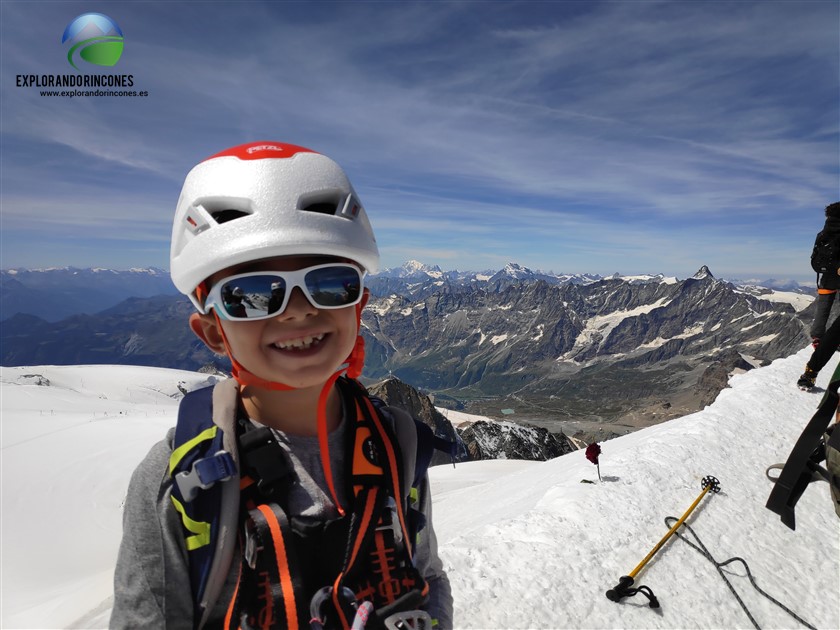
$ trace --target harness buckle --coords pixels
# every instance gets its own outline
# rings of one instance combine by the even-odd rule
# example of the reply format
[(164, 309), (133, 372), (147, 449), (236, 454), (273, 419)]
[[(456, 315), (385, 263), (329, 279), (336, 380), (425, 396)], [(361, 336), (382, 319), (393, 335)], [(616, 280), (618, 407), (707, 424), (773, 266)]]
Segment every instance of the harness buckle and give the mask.
[(195, 499), (199, 491), (211, 487), (217, 482), (230, 480), (237, 472), (236, 466), (232, 456), (229, 452), (221, 450), (212, 455), (195, 461), (190, 470), (178, 473), (175, 477), (175, 481), (185, 501), (190, 502)]
[[(386, 505), (384, 506), (388, 512), (383, 512), (383, 520), (390, 520), (383, 525), (375, 527), (377, 531), (392, 531), (394, 542), (397, 546), (403, 542), (403, 533), (401, 528), (399, 525), (399, 518), (397, 512), (397, 507), (395, 499), (388, 495)], [(390, 519), (385, 519), (384, 513), (390, 515)]]
[(247, 564), (252, 570), (256, 568), (257, 556), (259, 552), (264, 548), (259, 544), (253, 523), (249, 518), (243, 528), (244, 547), (243, 552), (243, 558)]

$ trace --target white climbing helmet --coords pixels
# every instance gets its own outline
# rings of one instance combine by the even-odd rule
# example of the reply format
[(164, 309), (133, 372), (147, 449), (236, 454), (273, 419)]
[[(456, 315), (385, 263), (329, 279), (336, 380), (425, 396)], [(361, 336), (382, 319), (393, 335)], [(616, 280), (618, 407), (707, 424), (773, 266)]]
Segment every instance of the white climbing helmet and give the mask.
[(194, 293), (199, 284), (215, 273), (234, 265), (270, 257), (293, 255), (324, 255), (345, 258), (356, 262), (370, 273), (379, 269), (378, 247), (366, 213), (344, 171), (332, 159), (304, 147), (276, 142), (255, 142), (234, 147), (218, 153), (195, 166), (186, 177), (176, 209), (171, 242), (170, 267), (173, 284), (201, 310)]

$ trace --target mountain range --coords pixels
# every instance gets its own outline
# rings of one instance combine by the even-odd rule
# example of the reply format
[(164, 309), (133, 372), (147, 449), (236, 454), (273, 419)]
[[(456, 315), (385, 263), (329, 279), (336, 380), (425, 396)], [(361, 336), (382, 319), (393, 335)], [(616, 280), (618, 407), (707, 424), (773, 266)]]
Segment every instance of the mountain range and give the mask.
[[(0, 322), (20, 313), (34, 315), (48, 322), (57, 322), (76, 314), (93, 315), (133, 297), (151, 297), (159, 295), (178, 295), (167, 271), (155, 267), (124, 270), (64, 267), (43, 269), (0, 269)], [(369, 276), (365, 281), (374, 296), (385, 297), (394, 294), (418, 298), (466, 285), (494, 290), (520, 281), (531, 282), (542, 280), (550, 284), (588, 284), (605, 278), (596, 274), (556, 274), (552, 272), (535, 271), (513, 262), (509, 263), (501, 270), (469, 271), (443, 271), (437, 266), (429, 266), (417, 261), (408, 261), (399, 267), (390, 268)], [(811, 295), (814, 291), (791, 280), (751, 280), (732, 280), (734, 285), (759, 293), (777, 290)], [(647, 282), (663, 275), (627, 276), (615, 274), (611, 278), (620, 278), (628, 282)]]
[(497, 417), (505, 413), (568, 434), (607, 437), (698, 410), (712, 402), (735, 370), (746, 370), (798, 351), (809, 342), (805, 326), (811, 316), (810, 298), (797, 293), (780, 294), (766, 288), (742, 287), (718, 279), (704, 266), (691, 278), (684, 280), (662, 276), (613, 277), (563, 282), (534, 275), (463, 280), (430, 288), (438, 279), (406, 286), (405, 292), (371, 300), (363, 319), (367, 342), (366, 373), (374, 379), (391, 373), (408, 382), (434, 392), (441, 401), (449, 396), (460, 401), (469, 412)]
[[(628, 276), (563, 275), (533, 271), (512, 263), (499, 271), (447, 272), (415, 262), (369, 277), (372, 298), (363, 315), (363, 335), (366, 341), (366, 379), (375, 380), (396, 376), (434, 396), (436, 404), (488, 416), (529, 422), (555, 433), (603, 439), (703, 408), (714, 400), (734, 370), (745, 370), (797, 351), (809, 342), (805, 329), (813, 308), (802, 291), (781, 293), (765, 287), (739, 286), (715, 278), (705, 266), (685, 281), (660, 275)], [(76, 287), (93, 286), (112, 297), (163, 287), (174, 293), (165, 271), (151, 269), (122, 272), (65, 269), (48, 272), (3, 271), (3, 314), (15, 298), (24, 310), (2, 321), (2, 365), (132, 364), (186, 369), (225, 370), (230, 366), (203, 346), (186, 326), (191, 305), (182, 295), (135, 296), (93, 314), (78, 313), (55, 322), (37, 316), (45, 302), (29, 303), (19, 288), (51, 295), (63, 292), (62, 304), (76, 303), (90, 291)], [(49, 285), (48, 277), (61, 279), (61, 289)]]
[(121, 271), (108, 269), (63, 267), (37, 270), (21, 269), (0, 270), (0, 322), (20, 313), (34, 315), (48, 322), (57, 322), (76, 314), (94, 314), (118, 304), (128, 298), (178, 294), (167, 271), (155, 268), (140, 268)]

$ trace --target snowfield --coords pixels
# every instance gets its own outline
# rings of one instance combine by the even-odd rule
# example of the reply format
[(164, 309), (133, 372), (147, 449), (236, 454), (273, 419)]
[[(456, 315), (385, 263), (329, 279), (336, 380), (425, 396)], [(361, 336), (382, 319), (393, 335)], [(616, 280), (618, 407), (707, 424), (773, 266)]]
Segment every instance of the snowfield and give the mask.
[[(601, 480), (581, 451), (547, 462), (493, 461), (432, 468), (434, 515), (441, 555), (452, 582), (457, 628), (749, 628), (753, 625), (712, 564), (680, 539), (672, 538), (635, 580), (654, 590), (662, 608), (651, 610), (641, 595), (616, 605), (603, 594), (636, 566), (667, 531), (665, 516), (680, 517), (700, 493), (702, 477), (712, 474), (720, 480), (722, 492), (704, 497), (688, 522), (718, 562), (738, 555), (747, 561), (759, 586), (817, 628), (840, 628), (840, 527), (824, 483), (812, 484), (797, 506), (797, 531), (790, 531), (764, 505), (772, 488), (764, 473), (767, 466), (784, 460), (821, 396), (799, 391), (794, 384), (810, 353), (806, 350), (766, 367), (735, 376), (713, 405), (700, 412), (602, 443)], [(208, 380), (205, 375), (161, 369), (119, 366), (38, 367), (0, 369), (2, 468), (2, 628), (105, 628), (109, 616), (112, 573), (120, 537), (121, 505), (130, 474), (151, 445), (175, 422), (179, 381), (193, 388)], [(724, 570), (760, 628), (806, 628), (753, 590), (741, 566), (731, 565)], [(826, 387), (834, 362), (818, 378), (818, 386)]]

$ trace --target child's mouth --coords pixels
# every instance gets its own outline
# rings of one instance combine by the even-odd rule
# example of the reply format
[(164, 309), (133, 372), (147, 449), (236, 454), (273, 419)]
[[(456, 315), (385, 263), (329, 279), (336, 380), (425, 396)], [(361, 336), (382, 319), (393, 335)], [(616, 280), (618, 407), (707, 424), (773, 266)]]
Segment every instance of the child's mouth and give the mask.
[(317, 348), (327, 335), (328, 334), (324, 333), (278, 342), (271, 344), (274, 349), (284, 352), (299, 353)]

